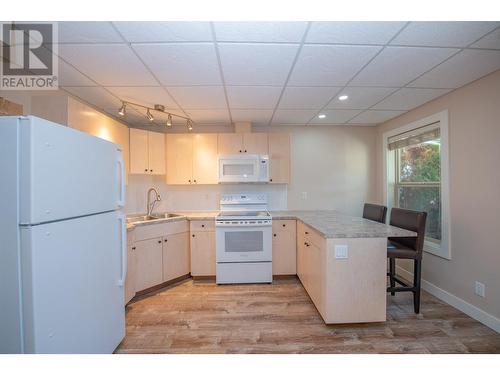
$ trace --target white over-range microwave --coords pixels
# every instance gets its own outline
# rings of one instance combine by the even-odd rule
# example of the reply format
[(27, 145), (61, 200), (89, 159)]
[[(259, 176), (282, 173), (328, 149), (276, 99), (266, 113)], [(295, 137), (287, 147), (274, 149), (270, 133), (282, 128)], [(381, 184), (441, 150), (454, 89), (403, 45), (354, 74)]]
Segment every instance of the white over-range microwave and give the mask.
[(247, 155), (219, 155), (219, 183), (243, 183), (247, 182), (254, 183), (265, 183), (269, 182), (269, 160), (268, 155), (245, 154)]

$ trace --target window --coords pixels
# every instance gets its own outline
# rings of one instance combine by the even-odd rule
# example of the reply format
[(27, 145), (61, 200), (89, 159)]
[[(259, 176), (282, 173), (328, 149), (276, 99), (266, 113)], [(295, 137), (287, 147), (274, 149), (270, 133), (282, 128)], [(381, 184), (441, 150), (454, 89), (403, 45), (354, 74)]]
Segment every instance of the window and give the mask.
[(426, 230), (425, 232), (426, 238), (424, 250), (450, 260), (448, 216), (449, 207), (448, 192), (448, 173), (447, 112), (443, 112), (396, 129), (384, 134), (384, 147), (385, 169), (384, 189), (387, 206), (412, 209), (427, 212)]

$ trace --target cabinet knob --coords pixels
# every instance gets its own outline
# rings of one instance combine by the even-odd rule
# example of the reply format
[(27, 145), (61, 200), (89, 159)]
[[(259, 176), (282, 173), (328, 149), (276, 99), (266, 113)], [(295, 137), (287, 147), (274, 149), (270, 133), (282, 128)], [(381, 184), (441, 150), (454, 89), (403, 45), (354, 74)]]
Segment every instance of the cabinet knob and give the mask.
[(273, 234), (274, 237), (276, 237), (276, 234)]
[(306, 231), (305, 230), (305, 234), (308, 235), (310, 233)]
[(195, 237), (195, 234), (192, 234), (192, 237)]
[(247, 150), (244, 150), (245, 153), (247, 153)]
[(150, 172), (153, 172), (152, 168), (151, 170), (150, 168)]
[(132, 250), (136, 250), (136, 247), (132, 247)]
[(162, 243), (162, 241), (160, 240), (158, 240), (158, 243)]
[(194, 183), (198, 182), (195, 180), (194, 180), (193, 179)]
[(274, 181), (272, 180), (274, 179), (270, 178), (270, 182)]
[(239, 150), (240, 154), (242, 151), (243, 150)]
[(145, 169), (145, 172), (149, 171), (147, 170), (149, 169)]
[(165, 239), (164, 238), (164, 242), (167, 242), (169, 240)]
[(191, 183), (191, 180), (188, 180), (189, 183)]
[(283, 227), (286, 227), (286, 224), (282, 224)]
[(206, 226), (203, 224), (200, 226), (204, 228)]

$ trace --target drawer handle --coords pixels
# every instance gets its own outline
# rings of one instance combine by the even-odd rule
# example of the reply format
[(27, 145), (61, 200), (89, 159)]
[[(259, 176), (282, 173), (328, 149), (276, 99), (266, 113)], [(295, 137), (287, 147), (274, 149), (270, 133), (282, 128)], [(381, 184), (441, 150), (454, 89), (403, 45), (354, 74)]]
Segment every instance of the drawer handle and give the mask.
[(132, 250), (136, 250), (136, 247), (132, 247)]

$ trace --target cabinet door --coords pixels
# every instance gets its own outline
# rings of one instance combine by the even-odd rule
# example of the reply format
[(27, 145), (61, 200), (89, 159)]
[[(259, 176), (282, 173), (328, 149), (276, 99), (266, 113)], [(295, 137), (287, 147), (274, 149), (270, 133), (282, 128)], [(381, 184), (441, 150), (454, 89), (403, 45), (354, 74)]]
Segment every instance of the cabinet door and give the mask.
[(136, 290), (136, 261), (135, 257), (136, 251), (136, 247), (129, 235), (127, 243), (127, 271), (125, 283), (125, 305), (135, 296)]
[(243, 153), (253, 154), (266, 155), (269, 153), (268, 146), (268, 133), (245, 133), (243, 136)]
[(135, 242), (136, 251), (135, 257), (136, 263), (136, 290), (140, 291), (162, 283), (163, 279), (162, 260), (163, 255), (162, 252), (162, 238), (155, 238), (147, 240), (139, 241)]
[(243, 135), (240, 133), (222, 133), (218, 135), (218, 155), (230, 155), (239, 154), (243, 152)]
[(130, 128), (130, 174), (144, 174), (149, 173), (148, 152), (148, 132), (144, 130)]
[(218, 167), (217, 138), (217, 134), (195, 134), (193, 137), (193, 182), (197, 184), (218, 184)]
[(296, 237), (295, 220), (273, 220), (273, 239), (272, 243), (273, 259), (272, 267), (273, 269), (273, 275), (293, 275), (297, 274), (297, 267), (296, 256), (297, 250)]
[(298, 220), (296, 229), (297, 231), (297, 274), (303, 285), (305, 286), (305, 252), (306, 250), (304, 234), (304, 225)]
[(285, 133), (269, 133), (269, 161), (270, 167), (269, 171), (270, 183), (290, 183), (290, 143), (289, 134)]
[(190, 273), (190, 266), (189, 243), (188, 232), (169, 235), (163, 239), (163, 281), (168, 281)]
[(167, 184), (191, 184), (193, 179), (193, 139), (191, 134), (166, 134), (166, 157), (167, 161), (166, 180)]
[(153, 132), (148, 132), (148, 148), (149, 170), (150, 174), (160, 175), (164, 175), (165, 173), (166, 154), (165, 153), (165, 134), (161, 133)]
[(194, 276), (215, 276), (216, 270), (216, 259), (215, 236), (215, 232), (211, 231), (207, 231), (205, 232), (195, 232), (191, 233), (190, 243), (191, 253), (191, 274)]

